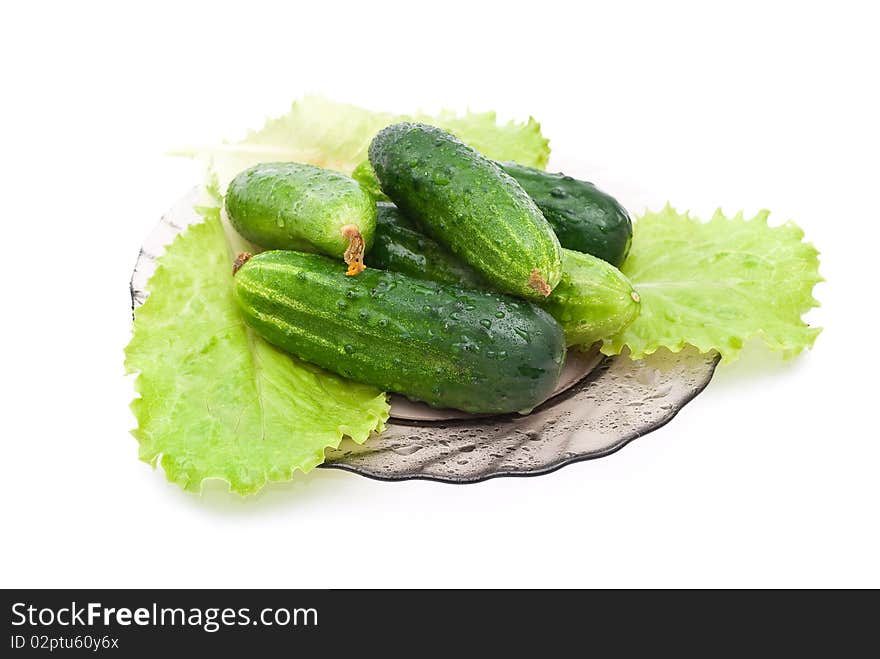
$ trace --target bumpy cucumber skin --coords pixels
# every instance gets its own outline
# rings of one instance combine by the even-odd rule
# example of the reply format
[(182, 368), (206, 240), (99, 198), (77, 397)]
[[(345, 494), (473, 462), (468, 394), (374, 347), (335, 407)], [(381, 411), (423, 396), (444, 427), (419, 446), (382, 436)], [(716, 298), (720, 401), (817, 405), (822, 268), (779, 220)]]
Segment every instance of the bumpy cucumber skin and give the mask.
[(504, 413), (530, 409), (548, 397), (556, 386), (565, 355), (565, 343), (562, 330), (547, 312), (531, 304), (506, 295), (416, 279), (406, 275), (369, 268), (356, 277), (347, 277), (341, 264), (319, 255), (288, 251), (268, 251), (252, 257), (235, 273), (235, 294), (246, 323), (269, 342), (305, 360), (348, 378), (407, 395), (436, 407), (451, 407), (475, 413)]
[(377, 223), (375, 241), (369, 256), (371, 266), (441, 283), (459, 284), (470, 287), (487, 288), (483, 279), (477, 272), (462, 262), (444, 247), (420, 231), (393, 205), (388, 203), (378, 203), (377, 208)]
[(479, 272), (498, 290), (536, 301), (545, 298), (561, 278), (561, 247), (550, 225), (521, 186), (494, 163), (454, 136), (438, 128), (422, 124), (402, 123), (386, 127), (374, 137), (369, 149), (369, 158), (383, 190), (407, 216), (412, 218), (430, 235)]
[[(551, 314), (564, 329), (567, 346), (589, 346), (597, 341), (615, 336), (634, 321), (640, 310), (639, 298), (628, 278), (615, 267), (594, 256), (563, 248), (563, 272), (561, 280), (549, 297), (539, 304)], [(379, 204), (375, 247), (370, 255), (372, 267), (399, 272), (414, 277), (445, 283), (458, 283), (469, 286), (488, 287), (480, 276), (437, 242), (421, 233), (393, 205)]]
[(561, 173), (551, 173), (510, 162), (503, 162), (498, 165), (517, 181), (535, 202), (552, 227), (563, 247), (595, 256), (619, 267), (627, 256), (632, 238), (632, 222), (628, 213), (614, 198), (595, 187), (592, 183), (575, 179)]
[(293, 163), (262, 163), (239, 173), (229, 185), (225, 200), (227, 214), (232, 224), (241, 235), (255, 244), (268, 249), (294, 249), (325, 254), (342, 259), (350, 241), (342, 234), (342, 228), (347, 225), (357, 226), (368, 250), (374, 239), (376, 217), (375, 202), (353, 179), (342, 174), (307, 164)]
[(621, 271), (600, 258), (573, 250), (563, 249), (563, 277), (551, 295), (541, 305), (562, 325), (568, 346), (590, 346), (596, 342), (617, 335), (632, 323), (640, 313), (640, 299), (631, 282)]

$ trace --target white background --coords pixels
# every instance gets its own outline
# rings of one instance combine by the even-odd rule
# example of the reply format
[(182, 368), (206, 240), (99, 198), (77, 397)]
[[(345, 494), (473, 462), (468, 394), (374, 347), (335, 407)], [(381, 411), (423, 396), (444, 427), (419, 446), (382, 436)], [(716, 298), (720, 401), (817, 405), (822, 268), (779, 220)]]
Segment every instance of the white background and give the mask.
[[(0, 586), (258, 586), (880, 586), (877, 285), (880, 162), (877, 21), (864, 4), (633, 3), (540, 3), (400, 3), (142, 3), (13, 3), (0, 18), (2, 217), (2, 440)], [(670, 202), (706, 217), (719, 205), (726, 211), (772, 209), (777, 221), (794, 218), (822, 251), (821, 303), (809, 320), (826, 328), (812, 352), (789, 364), (757, 349), (719, 373), (708, 389), (669, 425), (606, 459), (573, 465), (545, 477), (456, 486), (419, 482), (383, 484), (342, 472), (321, 470), (243, 501), (212, 486), (201, 498), (184, 493), (137, 459), (128, 404), (134, 393), (121, 365), (130, 330), (128, 281), (141, 241), (174, 200), (202, 178), (198, 164), (163, 156), (172, 147), (239, 138), (308, 90), (381, 110), (495, 108), (505, 117), (537, 117), (554, 148), (552, 166), (598, 182), (637, 212)]]

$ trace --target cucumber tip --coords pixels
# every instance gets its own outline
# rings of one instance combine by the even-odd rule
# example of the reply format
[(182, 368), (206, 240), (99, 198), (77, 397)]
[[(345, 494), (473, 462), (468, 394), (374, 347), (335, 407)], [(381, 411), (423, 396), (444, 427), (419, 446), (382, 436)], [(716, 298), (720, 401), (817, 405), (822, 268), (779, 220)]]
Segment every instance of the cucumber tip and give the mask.
[(540, 270), (536, 268), (531, 271), (528, 284), (530, 287), (546, 297), (550, 295), (553, 290), (542, 276)]
[(344, 253), (344, 260), (348, 267), (346, 275), (353, 276), (363, 272), (366, 268), (363, 261), (365, 249), (365, 241), (358, 227), (353, 224), (348, 224), (341, 227), (342, 236), (348, 239), (349, 243)]
[(243, 252), (238, 254), (233, 263), (232, 272), (233, 276), (237, 273), (244, 264), (252, 258), (253, 254), (249, 252)]

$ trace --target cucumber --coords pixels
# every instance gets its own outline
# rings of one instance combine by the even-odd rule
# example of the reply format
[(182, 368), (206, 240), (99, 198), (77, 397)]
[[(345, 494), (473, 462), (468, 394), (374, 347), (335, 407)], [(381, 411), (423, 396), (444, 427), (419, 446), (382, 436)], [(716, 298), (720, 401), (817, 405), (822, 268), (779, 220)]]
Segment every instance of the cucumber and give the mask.
[(618, 269), (600, 258), (573, 250), (563, 249), (563, 277), (549, 298), (540, 304), (562, 325), (568, 346), (589, 346), (598, 341), (610, 338), (620, 333), (634, 321), (640, 312), (640, 298), (629, 279)]
[(375, 230), (376, 212), (374, 200), (356, 181), (342, 174), (311, 165), (287, 162), (259, 164), (238, 174), (229, 185), (225, 200), (226, 211), (233, 226), (242, 236), (261, 247), (269, 249), (292, 249), (320, 253), (343, 259), (349, 266), (349, 274), (356, 274), (364, 270), (363, 255), (372, 245)]
[[(498, 162), (499, 166), (517, 181), (528, 194), (551, 225), (562, 247), (593, 255), (619, 267), (627, 256), (632, 241), (632, 221), (626, 210), (612, 197), (589, 182), (578, 180), (561, 173), (551, 173), (510, 162)], [(369, 162), (364, 160), (351, 175), (377, 201), (389, 201), (382, 191), (375, 173)]]
[(561, 278), (561, 247), (550, 225), (520, 185), (494, 163), (454, 136), (438, 128), (422, 124), (400, 123), (385, 128), (374, 137), (369, 148), (369, 158), (384, 192), (407, 216), (412, 218), (430, 235), (475, 269), (498, 290), (537, 301), (547, 297)]
[(550, 224), (563, 247), (598, 257), (616, 266), (620, 266), (627, 256), (632, 238), (632, 221), (626, 210), (612, 197), (598, 189), (591, 183), (575, 179), (560, 173), (551, 173), (510, 162), (498, 163), (501, 168), (516, 180), (534, 201)]
[(369, 268), (357, 277), (345, 277), (343, 266), (323, 256), (291, 251), (268, 251), (249, 258), (240, 256), (235, 277), (235, 295), (246, 323), (267, 341), (296, 356), (348, 378), (407, 395), (436, 407), (451, 407), (475, 413), (501, 413), (529, 410), (550, 396), (558, 380), (566, 351), (563, 331), (548, 313), (532, 304), (501, 294), (416, 279), (402, 274)]
[[(627, 327), (637, 317), (640, 307), (639, 298), (630, 281), (616, 268), (596, 257), (563, 248), (563, 272), (561, 280), (550, 296), (540, 303), (562, 326), (568, 346), (589, 346), (597, 341), (614, 336)], [(392, 204), (379, 204), (375, 246), (370, 254), (371, 265), (377, 268), (395, 271), (414, 277), (445, 283), (455, 283), (471, 286), (486, 287), (485, 283), (479, 275), (442, 246), (417, 230)]]
[(444, 247), (421, 232), (392, 204), (380, 203), (377, 207), (377, 224), (374, 244), (370, 253), (370, 262), (372, 266), (385, 270), (389, 270), (441, 283), (451, 283), (480, 288), (486, 288), (483, 278), (474, 270), (459, 260)]

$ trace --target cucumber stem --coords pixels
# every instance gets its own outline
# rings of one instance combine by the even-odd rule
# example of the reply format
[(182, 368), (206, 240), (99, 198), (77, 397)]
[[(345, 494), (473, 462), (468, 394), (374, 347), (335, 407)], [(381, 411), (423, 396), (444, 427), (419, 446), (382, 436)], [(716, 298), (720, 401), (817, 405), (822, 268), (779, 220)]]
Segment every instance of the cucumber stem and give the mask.
[(242, 266), (253, 256), (251, 252), (243, 252), (238, 254), (234, 261), (232, 271), (233, 276), (237, 273)]
[(365, 247), (364, 239), (357, 226), (353, 224), (348, 224), (341, 228), (342, 235), (349, 240), (349, 244), (344, 253), (344, 260), (348, 267), (346, 275), (353, 276), (363, 272), (366, 268), (363, 262)]
[(542, 277), (539, 269), (536, 268), (531, 271), (529, 279), (529, 286), (546, 297), (551, 294), (552, 290), (543, 277)]

